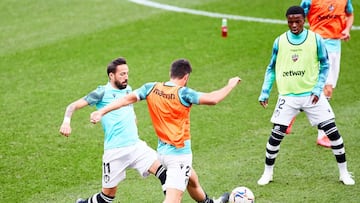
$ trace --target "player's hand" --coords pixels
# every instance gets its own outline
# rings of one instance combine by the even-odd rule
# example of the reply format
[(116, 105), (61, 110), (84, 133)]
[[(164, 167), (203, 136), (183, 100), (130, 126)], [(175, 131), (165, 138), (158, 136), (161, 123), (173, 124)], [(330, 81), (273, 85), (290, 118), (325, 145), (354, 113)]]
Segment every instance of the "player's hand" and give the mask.
[(319, 98), (319, 97), (313, 94), (312, 93), (311, 98), (312, 104), (316, 104), (318, 102)]
[(61, 134), (67, 137), (71, 134), (71, 128), (70, 123), (66, 122), (63, 122), (61, 126), (59, 131), (60, 133)]
[(232, 87), (234, 87), (241, 82), (241, 78), (239, 77), (232, 77), (234, 78), (230, 78), (228, 82), (228, 86), (229, 85)]
[(267, 108), (268, 104), (268, 100), (264, 100), (266, 101), (259, 101), (260, 105), (264, 107), (262, 108)]
[(91, 113), (90, 118), (90, 122), (94, 124), (98, 123), (101, 119), (102, 118), (102, 114), (98, 111), (95, 111)]
[(349, 30), (346, 29), (341, 32), (342, 36), (339, 38), (345, 41), (351, 40), (350, 39), (350, 34)]

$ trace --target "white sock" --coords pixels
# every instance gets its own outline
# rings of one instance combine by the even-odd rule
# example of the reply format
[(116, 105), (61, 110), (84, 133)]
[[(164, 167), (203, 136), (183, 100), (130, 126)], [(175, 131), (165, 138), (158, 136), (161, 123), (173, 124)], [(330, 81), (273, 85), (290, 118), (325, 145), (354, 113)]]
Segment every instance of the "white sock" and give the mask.
[(347, 162), (342, 162), (344, 163), (338, 163), (339, 172), (340, 174), (347, 173), (348, 173), (347, 166)]
[(274, 165), (270, 166), (269, 165), (265, 165), (264, 173), (269, 174), (273, 174)]

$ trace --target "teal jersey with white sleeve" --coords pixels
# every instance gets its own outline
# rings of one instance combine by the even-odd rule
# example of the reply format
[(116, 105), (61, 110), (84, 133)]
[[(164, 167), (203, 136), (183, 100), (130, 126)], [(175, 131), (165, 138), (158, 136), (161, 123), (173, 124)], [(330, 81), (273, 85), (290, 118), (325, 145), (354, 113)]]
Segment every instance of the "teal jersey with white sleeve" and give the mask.
[[(311, 91), (298, 94), (289, 94), (285, 96), (304, 96), (313, 94), (319, 97), (322, 92), (328, 74), (329, 68), (329, 64), (327, 51), (325, 47), (324, 41), (320, 35), (316, 34), (317, 58), (319, 62), (319, 73), (317, 82), (314, 87)], [(262, 87), (261, 93), (258, 100), (260, 101), (264, 101), (268, 99), (274, 82), (276, 78), (275, 69), (277, 56), (279, 48), (279, 37), (274, 40), (271, 59), (265, 73), (265, 78)], [(297, 35), (293, 34), (290, 30), (286, 32), (289, 43), (294, 44), (302, 44), (308, 35), (308, 30), (304, 28), (303, 32)]]
[[(136, 116), (132, 104), (122, 108), (112, 111), (108, 113), (102, 117), (101, 121), (105, 136), (104, 137), (104, 150), (123, 147), (133, 145), (139, 141), (138, 131), (136, 123)], [(106, 84), (108, 85), (100, 86), (95, 90), (88, 94), (84, 99), (91, 105), (96, 105), (96, 109), (100, 109), (117, 99), (123, 97), (133, 91), (129, 84), (125, 89), (121, 89), (121, 90), (113, 88), (110, 83)]]
[[(185, 146), (181, 148), (176, 148), (175, 146), (167, 144), (163, 142), (158, 139), (158, 144), (157, 151), (159, 154), (168, 155), (177, 155), (190, 154), (192, 153), (191, 146), (191, 140), (187, 140), (184, 142)], [(183, 87), (179, 89), (178, 93), (180, 100), (181, 104), (188, 107), (194, 104), (198, 105), (199, 103), (199, 99), (202, 93), (203, 92), (198, 92), (190, 88), (187, 87)], [(134, 91), (134, 92), (137, 96), (139, 100), (145, 100), (147, 96), (152, 90), (156, 82), (151, 82), (145, 84), (139, 88), (135, 90)], [(175, 84), (171, 82), (166, 82), (165, 84), (169, 86), (175, 86)]]

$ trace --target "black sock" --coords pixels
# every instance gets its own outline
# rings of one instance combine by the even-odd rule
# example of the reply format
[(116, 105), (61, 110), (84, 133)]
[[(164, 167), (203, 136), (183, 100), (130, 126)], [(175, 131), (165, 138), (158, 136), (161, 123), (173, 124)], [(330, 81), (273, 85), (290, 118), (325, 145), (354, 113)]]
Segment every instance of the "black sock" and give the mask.
[(155, 176), (160, 180), (162, 187), (162, 191), (163, 189), (164, 194), (166, 194), (165, 181), (166, 183), (166, 171), (167, 171), (165, 167), (162, 165), (160, 165), (155, 174)]
[(213, 203), (214, 201), (208, 197), (208, 196), (205, 192), (205, 200), (201, 201), (198, 201), (198, 203)]
[(94, 194), (94, 195), (84, 201), (87, 203), (89, 202), (92, 203), (112, 203), (112, 202), (115, 198), (116, 197), (112, 197), (108, 196), (101, 192), (101, 193)]

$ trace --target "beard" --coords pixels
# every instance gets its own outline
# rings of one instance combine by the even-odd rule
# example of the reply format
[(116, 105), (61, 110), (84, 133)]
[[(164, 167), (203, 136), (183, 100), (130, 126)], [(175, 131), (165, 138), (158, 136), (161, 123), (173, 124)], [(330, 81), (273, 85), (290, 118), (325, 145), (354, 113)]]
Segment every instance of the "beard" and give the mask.
[(121, 89), (125, 89), (127, 86), (127, 80), (125, 80), (125, 81), (121, 83), (122, 82), (115, 81), (115, 84), (117, 88), (121, 90)]

